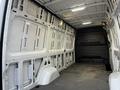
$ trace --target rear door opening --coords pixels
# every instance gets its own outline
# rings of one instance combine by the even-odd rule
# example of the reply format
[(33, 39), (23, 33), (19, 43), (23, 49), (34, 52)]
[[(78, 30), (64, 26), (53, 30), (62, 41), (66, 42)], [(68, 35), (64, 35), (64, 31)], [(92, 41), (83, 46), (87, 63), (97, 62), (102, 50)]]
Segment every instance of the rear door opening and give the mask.
[(62, 90), (60, 89), (67, 90), (120, 90), (119, 84), (120, 82), (120, 9), (120, 0), (5, 0), (7, 3), (6, 7), (4, 2), (0, 9), (2, 15), (2, 19), (0, 19), (0, 29), (2, 33), (1, 37), (1, 54), (2, 62), (1, 64), (2, 76), (1, 80), (2, 84), (2, 90)]
[(109, 42), (108, 40), (106, 31), (101, 27), (90, 27), (92, 28), (87, 28), (81, 29), (76, 31), (76, 40), (75, 47), (76, 63), (84, 62), (89, 63), (101, 63), (105, 65), (107, 70), (110, 70), (109, 55)]

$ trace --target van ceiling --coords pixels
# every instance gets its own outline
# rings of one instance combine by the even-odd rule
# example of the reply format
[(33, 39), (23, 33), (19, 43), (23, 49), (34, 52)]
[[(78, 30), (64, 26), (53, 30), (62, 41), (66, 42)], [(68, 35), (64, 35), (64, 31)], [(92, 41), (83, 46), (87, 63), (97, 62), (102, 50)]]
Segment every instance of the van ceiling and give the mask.
[[(104, 20), (105, 22), (107, 15), (107, 9), (108, 3), (107, 5), (107, 0), (36, 0), (34, 1), (38, 1), (43, 5), (50, 10), (55, 14), (61, 18), (74, 27), (77, 28), (92, 26), (94, 26), (101, 25)], [(85, 8), (84, 10), (76, 11), (77, 12), (72, 12), (72, 8), (73, 9), (81, 7), (84, 6)], [(91, 24), (87, 25), (85, 25), (81, 24), (85, 22), (92, 22)]]

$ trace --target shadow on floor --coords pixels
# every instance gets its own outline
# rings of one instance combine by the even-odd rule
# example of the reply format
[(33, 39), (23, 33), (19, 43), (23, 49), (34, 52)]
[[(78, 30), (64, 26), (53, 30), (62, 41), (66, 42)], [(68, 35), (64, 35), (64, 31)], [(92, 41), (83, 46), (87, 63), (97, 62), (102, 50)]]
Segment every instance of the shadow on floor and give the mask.
[(61, 72), (61, 76), (56, 80), (50, 84), (46, 86), (40, 86), (39, 88), (35, 88), (31, 90), (109, 90), (108, 81), (108, 77), (110, 73), (111, 72), (106, 71), (105, 66), (101, 64), (87, 64), (83, 63), (85, 64), (81, 63), (83, 64), (75, 64), (70, 67), (67, 69)]

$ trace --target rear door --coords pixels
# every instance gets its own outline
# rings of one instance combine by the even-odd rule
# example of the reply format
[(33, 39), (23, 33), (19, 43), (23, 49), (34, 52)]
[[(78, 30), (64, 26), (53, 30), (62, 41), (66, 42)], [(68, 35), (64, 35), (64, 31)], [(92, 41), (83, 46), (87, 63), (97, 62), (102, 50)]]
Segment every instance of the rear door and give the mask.
[(96, 62), (103, 63), (107, 64), (109, 59), (109, 53), (107, 37), (105, 30), (104, 30), (100, 27), (94, 27), (92, 28), (88, 28), (82, 29), (77, 31), (76, 40), (76, 62)]

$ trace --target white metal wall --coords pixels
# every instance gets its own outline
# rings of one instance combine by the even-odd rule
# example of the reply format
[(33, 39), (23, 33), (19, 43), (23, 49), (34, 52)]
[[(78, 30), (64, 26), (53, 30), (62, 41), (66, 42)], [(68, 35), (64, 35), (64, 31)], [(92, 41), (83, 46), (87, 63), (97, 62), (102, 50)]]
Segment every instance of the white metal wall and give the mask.
[(113, 67), (113, 71), (119, 71), (120, 69), (120, 64), (119, 59), (120, 61), (120, 55), (119, 57), (120, 53), (120, 46), (119, 48), (120, 42), (120, 37), (119, 39), (120, 33), (120, 26), (119, 28), (117, 17), (114, 17), (114, 25), (110, 30), (109, 32), (111, 33), (109, 35), (111, 44), (110, 51), (111, 61), (113, 62), (111, 62)]
[(75, 38), (74, 29), (66, 24), (61, 20), (54, 16), (50, 13), (43, 9), (39, 6), (34, 3), (30, 0), (10, 0), (8, 5), (12, 5), (8, 13), (10, 16), (7, 21), (8, 23), (8, 28), (5, 29), (4, 42), (4, 46), (3, 50), (4, 54), (3, 56), (4, 64), (4, 68), (3, 72), (5, 77), (3, 79), (4, 90), (27, 90), (37, 85), (36, 83), (36, 79), (39, 71), (41, 67), (45, 66), (50, 65), (54, 67), (59, 71), (63, 70), (69, 66), (74, 63), (74, 42)]
[(120, 35), (120, 16), (119, 15), (120, 11), (119, 13), (120, 0), (115, 0), (117, 1), (113, 0), (110, 0), (112, 1), (108, 0), (110, 4), (110, 8), (111, 6), (108, 19), (108, 24), (107, 22), (108, 26), (109, 32), (108, 30), (109, 34), (108, 32), (109, 41), (111, 42), (110, 50), (110, 54), (111, 64), (113, 68), (113, 71), (117, 72), (120, 71), (120, 37), (119, 39)]

